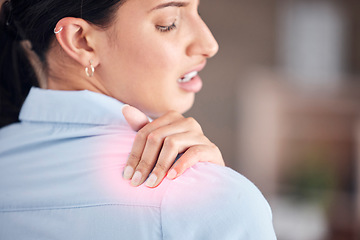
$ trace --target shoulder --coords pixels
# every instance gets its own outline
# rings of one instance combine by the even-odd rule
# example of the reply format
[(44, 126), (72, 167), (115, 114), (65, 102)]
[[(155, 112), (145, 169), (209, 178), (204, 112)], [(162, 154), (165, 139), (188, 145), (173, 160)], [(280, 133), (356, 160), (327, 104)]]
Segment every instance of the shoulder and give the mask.
[(265, 201), (264, 197), (254, 184), (242, 175), (227, 167), (224, 167), (209, 163), (199, 163), (189, 169), (180, 177), (172, 181), (167, 192), (165, 201), (169, 201), (172, 200), (171, 204), (176, 204), (177, 200), (179, 200), (183, 206), (184, 201), (191, 200), (191, 201), (204, 199), (205, 194), (207, 198), (212, 195), (217, 197), (211, 198), (213, 203), (219, 203), (215, 200), (223, 200), (226, 198), (233, 198), (240, 199), (252, 197)]
[(275, 239), (272, 223), (272, 217), (270, 208), (266, 200), (256, 186), (243, 176), (229, 168), (215, 165), (208, 163), (199, 163), (190, 169), (182, 176), (173, 181), (169, 187), (163, 199), (162, 206), (162, 219), (165, 239), (184, 239)]

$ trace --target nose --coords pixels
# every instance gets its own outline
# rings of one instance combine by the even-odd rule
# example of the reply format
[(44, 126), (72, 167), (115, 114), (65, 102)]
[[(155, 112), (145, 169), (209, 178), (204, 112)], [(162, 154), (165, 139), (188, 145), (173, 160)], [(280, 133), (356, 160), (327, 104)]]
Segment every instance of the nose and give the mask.
[(194, 37), (192, 42), (188, 45), (187, 50), (187, 55), (189, 56), (202, 55), (203, 57), (210, 58), (212, 57), (218, 52), (219, 46), (217, 42), (209, 29), (203, 20), (200, 17), (194, 21), (194, 25), (192, 26)]

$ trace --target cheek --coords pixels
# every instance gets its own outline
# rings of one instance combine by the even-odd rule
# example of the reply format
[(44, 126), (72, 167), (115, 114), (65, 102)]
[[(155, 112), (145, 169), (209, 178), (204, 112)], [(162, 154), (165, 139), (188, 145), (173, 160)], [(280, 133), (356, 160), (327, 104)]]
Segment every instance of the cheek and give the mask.
[(163, 36), (156, 36), (159, 34), (151, 33), (156, 37), (150, 38), (146, 38), (145, 36), (139, 37), (131, 42), (126, 49), (126, 56), (127, 62), (130, 68), (135, 68), (139, 73), (145, 74), (149, 77), (153, 76), (157, 78), (159, 74), (164, 75), (170, 75), (176, 72), (177, 75), (180, 71), (176, 68), (180, 66), (181, 55), (179, 46), (177, 46), (172, 42), (165, 41)]

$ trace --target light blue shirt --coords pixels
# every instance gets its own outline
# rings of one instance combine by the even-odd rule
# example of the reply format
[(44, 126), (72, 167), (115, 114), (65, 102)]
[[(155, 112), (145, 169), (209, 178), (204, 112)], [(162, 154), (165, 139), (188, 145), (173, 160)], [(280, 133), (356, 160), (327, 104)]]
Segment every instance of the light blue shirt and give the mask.
[(37, 239), (69, 239), (84, 240), (99, 239), (103, 240), (122, 239), (138, 240), (143, 239), (155, 240), (160, 239), (187, 240), (225, 240), (229, 239), (258, 240), (276, 239), (273, 228), (271, 211), (268, 204), (258, 189), (244, 177), (231, 169), (208, 163), (198, 163), (175, 180), (164, 180), (159, 187), (152, 189), (142, 186), (135, 188), (122, 178), (122, 173), (136, 133), (131, 130), (124, 118), (121, 111), (123, 104), (116, 100), (104, 95), (88, 91), (56, 91), (33, 88), (25, 102), (20, 114), (20, 122), (4, 127), (0, 131), (0, 240)]

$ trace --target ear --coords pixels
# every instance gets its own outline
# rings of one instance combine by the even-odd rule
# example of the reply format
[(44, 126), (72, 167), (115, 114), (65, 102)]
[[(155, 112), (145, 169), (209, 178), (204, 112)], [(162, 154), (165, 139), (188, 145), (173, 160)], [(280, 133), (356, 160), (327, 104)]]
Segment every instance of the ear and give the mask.
[(60, 20), (57, 24), (55, 28), (57, 31), (56, 36), (57, 40), (64, 51), (72, 58), (78, 62), (84, 67), (88, 66), (91, 59), (92, 64), (95, 68), (98, 64), (98, 60), (96, 57), (94, 49), (95, 43), (94, 45), (95, 38), (94, 34), (97, 32), (94, 27), (84, 20), (79, 18), (67, 17)]

